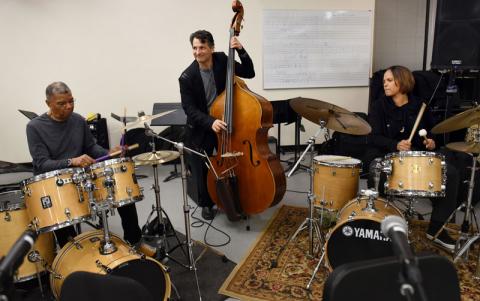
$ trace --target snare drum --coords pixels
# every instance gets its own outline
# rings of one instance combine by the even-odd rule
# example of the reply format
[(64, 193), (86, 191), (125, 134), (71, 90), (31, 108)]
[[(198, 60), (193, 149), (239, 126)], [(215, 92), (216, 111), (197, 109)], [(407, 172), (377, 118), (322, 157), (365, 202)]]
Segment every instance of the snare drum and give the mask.
[[(0, 257), (5, 256), (12, 246), (28, 227), (30, 221), (25, 208), (25, 204), (23, 200), (22, 192), (19, 189), (18, 190), (0, 193)], [(37, 273), (43, 273), (45, 270), (45, 264), (50, 265), (54, 258), (54, 242), (52, 233), (45, 233), (39, 235), (33, 247), (24, 259), (22, 264), (14, 275), (14, 282), (21, 282), (36, 278)], [(34, 259), (40, 259), (36, 254), (40, 255), (44, 261), (39, 260), (33, 264), (28, 258)]]
[(131, 278), (139, 282), (148, 290), (155, 300), (168, 300), (171, 292), (171, 284), (169, 275), (165, 272), (165, 268), (160, 263), (153, 259), (137, 253), (116, 235), (111, 234), (111, 240), (115, 243), (117, 250), (110, 254), (102, 255), (99, 250), (103, 235), (102, 231), (97, 230), (83, 233), (75, 237), (74, 241), (66, 244), (59, 252), (52, 265), (52, 272), (50, 276), (50, 282), (52, 291), (55, 297), (59, 300), (62, 285), (66, 277), (72, 273), (78, 271), (83, 271), (105, 275), (108, 274)]
[(419, 151), (406, 151), (404, 152), (392, 153), (385, 155), (384, 170), (387, 175), (387, 179), (384, 185), (386, 193), (391, 195), (423, 197), (441, 197), (445, 196), (446, 182), (446, 168), (445, 157), (441, 154), (433, 152)]
[(23, 181), (21, 185), (28, 214), (35, 228), (40, 232), (52, 231), (90, 219), (90, 206), (82, 186), (85, 175), (83, 168), (68, 168), (45, 173), (33, 177)]
[(94, 201), (99, 202), (107, 200), (109, 195), (109, 189), (111, 189), (114, 201), (113, 206), (116, 207), (121, 207), (131, 203), (139, 201), (143, 199), (143, 193), (138, 184), (135, 173), (134, 162), (129, 158), (117, 158), (97, 163), (90, 166), (90, 173), (95, 187), (94, 194)]
[(373, 208), (367, 208), (367, 202), (368, 198), (358, 198), (351, 201), (339, 212), (336, 226), (329, 231), (325, 248), (326, 252), (326, 260), (328, 267), (332, 270), (344, 263), (366, 260), (390, 256), (394, 255), (391, 241), (382, 234), (381, 229), (381, 222), (387, 215), (394, 215), (403, 217), (401, 211), (391, 204), (382, 199), (375, 199)]
[(361, 161), (357, 159), (350, 157), (330, 155), (315, 156), (313, 161), (314, 169), (314, 179), (313, 192), (315, 196), (314, 206), (336, 211), (341, 209), (348, 201), (353, 199), (357, 194), (359, 182), (359, 174), (361, 166)]

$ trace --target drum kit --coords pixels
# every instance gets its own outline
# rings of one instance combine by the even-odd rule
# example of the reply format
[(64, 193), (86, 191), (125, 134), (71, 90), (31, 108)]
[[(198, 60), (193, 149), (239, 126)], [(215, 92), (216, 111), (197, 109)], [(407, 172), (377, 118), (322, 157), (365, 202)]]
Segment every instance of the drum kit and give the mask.
[[(352, 135), (366, 135), (372, 130), (369, 124), (358, 116), (344, 109), (320, 100), (301, 98), (290, 100), (291, 107), (300, 115), (320, 126), (317, 132), (308, 140), (306, 148), (288, 175), (290, 177), (309, 150), (311, 159), (309, 171), (310, 185), (308, 193), (309, 214), (289, 240), (286, 246), (303, 230), (308, 229), (309, 249), (307, 255), (313, 257), (321, 248), (322, 252), (307, 287), (308, 290), (324, 259), (326, 267), (331, 271), (342, 264), (355, 261), (371, 259), (393, 255), (391, 242), (381, 231), (381, 222), (388, 215), (411, 217), (414, 212), (414, 199), (422, 197), (445, 197), (446, 181), (446, 166), (445, 157), (438, 153), (423, 151), (410, 151), (387, 154), (385, 157), (376, 159), (372, 170), (375, 183), (374, 187), (362, 191), (357, 195), (361, 166), (361, 161), (351, 157), (328, 155), (314, 156), (313, 147), (316, 138), (322, 131), (326, 131), (325, 140), (329, 139), (328, 129)], [(480, 106), (439, 123), (431, 132), (442, 133), (469, 127), (465, 142), (446, 144), (452, 150), (476, 154), (480, 153)], [(467, 209), (464, 223), (467, 227), (462, 235), (467, 242), (457, 252), (461, 253), (480, 237), (480, 233), (467, 234), (470, 223), (469, 215), (474, 213), (471, 202), (477, 156), (474, 157), (468, 198), (466, 203), (461, 205)], [(388, 199), (379, 198), (378, 187), (381, 171), (386, 175), (385, 189)], [(393, 204), (393, 197), (404, 198), (409, 202), (404, 212)], [(333, 226), (323, 220), (326, 216), (334, 214), (336, 222)], [(319, 212), (319, 216), (314, 216), (314, 212)]]
[[(13, 276), (14, 284), (37, 278), (43, 296), (42, 276), (48, 272), (52, 292), (55, 298), (59, 300), (62, 285), (66, 277), (77, 271), (85, 271), (100, 274), (120, 275), (133, 278), (143, 284), (156, 300), (169, 300), (171, 291), (171, 283), (166, 267), (156, 260), (145, 255), (108, 230), (108, 211), (113, 215), (116, 209), (143, 200), (143, 188), (139, 186), (135, 173), (135, 166), (150, 165), (154, 168), (154, 186), (156, 202), (148, 219), (156, 211), (160, 222), (166, 228), (161, 209), (157, 169), (158, 165), (180, 157), (180, 152), (170, 151), (157, 151), (153, 148), (152, 152), (141, 154), (132, 159), (128, 157), (115, 158), (95, 163), (85, 168), (69, 168), (43, 173), (22, 181), (19, 189), (0, 193), (0, 224), (3, 234), (0, 244), (0, 254), (6, 254), (21, 234), (27, 229), (32, 229), (39, 234), (38, 238), (23, 263)], [(97, 230), (87, 231), (77, 236), (65, 245), (55, 254), (54, 230), (95, 220), (98, 215), (101, 219)], [(141, 117), (127, 125), (132, 126), (152, 120), (159, 115)], [(189, 268), (195, 267), (191, 251), (191, 240), (189, 235)], [(166, 244), (166, 236), (161, 239)]]

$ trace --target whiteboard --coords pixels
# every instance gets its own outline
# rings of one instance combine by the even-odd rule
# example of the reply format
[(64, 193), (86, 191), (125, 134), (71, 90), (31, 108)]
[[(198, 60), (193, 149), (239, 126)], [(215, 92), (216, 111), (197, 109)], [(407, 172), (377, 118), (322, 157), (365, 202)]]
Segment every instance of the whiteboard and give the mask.
[(263, 27), (263, 89), (300, 88), (351, 86), (368, 86), (370, 72), (372, 52), (372, 11), (336, 10), (264, 10)]

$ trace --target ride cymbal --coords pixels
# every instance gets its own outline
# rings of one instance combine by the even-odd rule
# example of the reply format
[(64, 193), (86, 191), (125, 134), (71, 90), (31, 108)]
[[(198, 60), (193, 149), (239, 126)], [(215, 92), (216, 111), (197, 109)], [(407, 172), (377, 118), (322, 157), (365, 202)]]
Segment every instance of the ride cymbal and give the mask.
[(179, 157), (179, 152), (175, 151), (165, 150), (160, 151), (143, 153), (133, 157), (133, 159), (135, 163), (135, 165), (139, 166), (144, 165), (156, 165), (165, 163), (173, 160)]
[(480, 124), (480, 106), (478, 106), (460, 113), (449, 118), (441, 122), (432, 128), (431, 132), (434, 134), (438, 134), (451, 132), (457, 130), (469, 127), (475, 124)]
[(480, 153), (480, 143), (470, 142), (472, 143), (464, 142), (451, 142), (453, 143), (449, 143), (446, 145), (449, 149), (462, 152), (469, 153), (476, 153), (474, 154)]
[(348, 134), (357, 135), (365, 135), (371, 132), (371, 127), (366, 121), (354, 113), (335, 105), (319, 100), (299, 97), (291, 100), (289, 103), (293, 110), (303, 117), (319, 125), (323, 120), (325, 123), (325, 127), (332, 130)]

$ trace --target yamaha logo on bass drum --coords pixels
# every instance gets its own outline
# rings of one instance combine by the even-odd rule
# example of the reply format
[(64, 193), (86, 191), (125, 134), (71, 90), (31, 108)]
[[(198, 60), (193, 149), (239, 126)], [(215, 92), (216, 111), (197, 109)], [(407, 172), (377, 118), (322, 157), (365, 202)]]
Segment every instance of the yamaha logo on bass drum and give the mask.
[(349, 237), (353, 236), (356, 238), (361, 238), (374, 240), (385, 241), (390, 241), (390, 239), (386, 237), (382, 234), (380, 230), (376, 229), (372, 229), (356, 227), (352, 227), (348, 225), (347, 225), (342, 228), (342, 232), (345, 236)]

